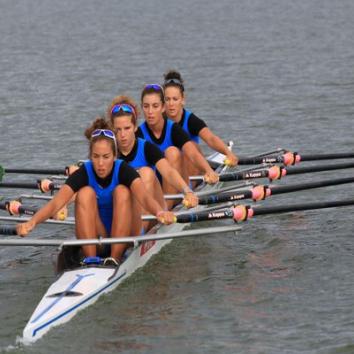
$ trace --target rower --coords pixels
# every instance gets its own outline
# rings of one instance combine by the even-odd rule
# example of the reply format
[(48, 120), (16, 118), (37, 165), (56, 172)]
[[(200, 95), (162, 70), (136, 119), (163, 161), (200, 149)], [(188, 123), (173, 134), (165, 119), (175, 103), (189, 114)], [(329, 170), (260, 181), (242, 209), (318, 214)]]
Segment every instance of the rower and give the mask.
[[(138, 107), (134, 100), (130, 97), (126, 96), (117, 96), (112, 101), (107, 110), (107, 115), (116, 133), (119, 158), (125, 161), (131, 166), (137, 169), (145, 185), (147, 190), (160, 204), (164, 208), (171, 208), (173, 205), (173, 200), (165, 201), (163, 193), (170, 191), (165, 186), (170, 185), (176, 190), (184, 194), (183, 204), (188, 207), (195, 207), (198, 203), (198, 198), (189, 187), (178, 172), (173, 168), (165, 157), (164, 154), (156, 145), (141, 138), (136, 138), (135, 133), (137, 129)], [(162, 178), (165, 188), (163, 190), (155, 172), (158, 172)], [(149, 226), (148, 222), (144, 227), (151, 228), (151, 221)]]
[[(199, 144), (200, 138), (211, 148), (225, 155), (225, 163), (230, 166), (235, 166), (238, 162), (238, 157), (232, 153), (223, 141), (216, 135), (212, 132), (204, 121), (188, 110), (184, 109), (185, 101), (185, 94), (184, 83), (180, 73), (171, 69), (164, 76), (164, 81), (163, 88), (164, 88), (166, 116), (175, 122), (185, 130), (192, 141), (195, 142), (200, 150)], [(186, 155), (185, 161), (189, 175), (195, 175), (200, 173), (195, 165), (190, 160)]]
[[(156, 216), (159, 222), (170, 225), (174, 220), (174, 213), (163, 210), (156, 200), (150, 197), (145, 188), (143, 182), (136, 171), (125, 162), (116, 158), (117, 154), (116, 140), (115, 135), (104, 118), (97, 118), (85, 132), (85, 136), (89, 139), (89, 160), (85, 161), (82, 166), (69, 177), (52, 200), (45, 205), (27, 222), (17, 225), (18, 235), (25, 236), (39, 224), (43, 222), (55, 214), (77, 193), (75, 201), (75, 218), (76, 234), (78, 239), (92, 239), (100, 236), (105, 237), (110, 236), (115, 238), (139, 234), (142, 227), (141, 215), (136, 205), (136, 200), (147, 210)], [(108, 261), (118, 265), (126, 248), (126, 244), (115, 244), (111, 246)], [(83, 250), (86, 260), (90, 260), (97, 255), (96, 245), (84, 245)]]
[[(218, 182), (219, 178), (201, 153), (180, 126), (172, 121), (164, 118), (163, 114), (165, 110), (164, 92), (161, 86), (156, 84), (151, 84), (144, 87), (141, 96), (141, 104), (145, 118), (145, 122), (140, 125), (137, 131), (137, 136), (145, 139), (155, 144), (165, 153), (165, 157), (176, 170), (183, 176), (187, 183), (189, 184), (187, 171), (183, 168), (183, 155), (187, 155), (189, 159), (193, 162), (204, 175), (204, 180), (210, 184), (214, 184)], [(174, 189), (171, 185), (167, 185), (164, 189), (169, 191), (169, 193), (175, 193)]]

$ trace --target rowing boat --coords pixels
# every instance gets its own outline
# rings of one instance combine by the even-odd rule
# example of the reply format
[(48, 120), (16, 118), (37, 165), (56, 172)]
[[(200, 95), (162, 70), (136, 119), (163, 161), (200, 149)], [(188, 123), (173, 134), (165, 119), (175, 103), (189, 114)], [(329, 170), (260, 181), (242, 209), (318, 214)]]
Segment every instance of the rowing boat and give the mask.
[[(137, 243), (133, 247), (129, 248), (124, 261), (119, 267), (98, 265), (82, 266), (77, 264), (72, 268), (59, 270), (61, 273), (56, 280), (48, 289), (39, 303), (23, 331), (23, 341), (25, 344), (35, 342), (51, 329), (52, 327), (60, 325), (70, 320), (76, 313), (95, 302), (102, 294), (112, 291), (114, 289), (140, 267), (144, 266), (152, 256), (160, 252), (161, 249), (172, 241), (172, 239), (152, 240)], [(181, 224), (178, 223), (170, 225), (158, 225), (151, 230), (151, 233), (164, 234), (167, 232), (178, 232), (185, 228), (187, 224)], [(211, 186), (203, 184), (198, 187), (198, 190), (210, 190), (211, 192), (220, 188), (221, 184)], [(223, 160), (219, 153), (215, 153), (207, 159), (215, 164)], [(60, 254), (62, 260), (66, 258), (65, 252), (69, 252), (73, 248), (63, 248)], [(227, 167), (221, 165), (217, 168), (217, 172), (224, 172)], [(174, 210), (178, 211), (182, 207), (179, 204)], [(198, 210), (205, 207), (199, 206)]]
[[(174, 238), (213, 235), (217, 233), (225, 233), (239, 230), (239, 226), (227, 227), (216, 227), (205, 229), (182, 231), (188, 223), (200, 221), (228, 219), (232, 219), (237, 222), (243, 222), (257, 215), (262, 215), (348, 206), (354, 205), (354, 199), (270, 206), (234, 205), (234, 201), (246, 199), (262, 200), (274, 194), (288, 193), (297, 191), (349, 183), (354, 183), (354, 176), (341, 178), (277, 186), (246, 184), (222, 188), (220, 183), (214, 186), (200, 185), (197, 192), (200, 197), (207, 197), (200, 199), (200, 204), (195, 211), (181, 212), (181, 205), (174, 209), (178, 223), (169, 226), (161, 225), (152, 229), (150, 234), (142, 236), (119, 238), (112, 238), (89, 240), (38, 239), (34, 240), (29, 239), (23, 240), (16, 239), (0, 240), (0, 245), (11, 246), (56, 246), (62, 249), (58, 258), (58, 263), (63, 260), (57, 280), (50, 287), (36, 308), (23, 332), (23, 343), (32, 343), (40, 338), (53, 327), (68, 321), (79, 311), (96, 301), (103, 294), (113, 290), (123, 281), (137, 269), (143, 266), (151, 257), (157, 253)], [(84, 267), (74, 260), (74, 266), (68, 266), (66, 260), (72, 260), (75, 247), (80, 250), (79, 246), (86, 244), (104, 245), (113, 243), (124, 243), (134, 245), (129, 250), (124, 261), (120, 267), (91, 265)], [(353, 162), (336, 164), (298, 167), (293, 166), (287, 167), (279, 166), (263, 169), (259, 168), (220, 174), (220, 181), (239, 181), (251, 178), (267, 178), (272, 179), (270, 171), (274, 167), (278, 169), (275, 174), (278, 180), (281, 176), (295, 174), (353, 168)], [(0, 227), (0, 234), (9, 235), (17, 235), (16, 228)], [(219, 206), (217, 210), (212, 206), (205, 207), (204, 204), (221, 203), (231, 203), (233, 207)], [(214, 154), (209, 159), (211, 163), (220, 162), (221, 154)], [(265, 162), (257, 157), (246, 158), (244, 162)], [(311, 159), (321, 159), (322, 155), (309, 155)], [(172, 195), (171, 199), (181, 198), (181, 195)], [(225, 167), (217, 169), (219, 173), (225, 171)], [(340, 158), (336, 153), (333, 158)], [(246, 190), (238, 189), (246, 186)], [(201, 176), (194, 176), (199, 180)]]

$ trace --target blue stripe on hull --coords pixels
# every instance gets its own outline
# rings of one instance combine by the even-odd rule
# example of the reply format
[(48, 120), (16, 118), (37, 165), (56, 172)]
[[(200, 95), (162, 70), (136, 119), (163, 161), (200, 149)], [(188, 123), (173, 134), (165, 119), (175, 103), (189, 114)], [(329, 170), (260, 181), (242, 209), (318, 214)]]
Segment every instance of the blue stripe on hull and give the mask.
[(117, 278), (113, 281), (109, 283), (104, 287), (96, 292), (86, 299), (69, 309), (58, 316), (40, 326), (33, 331), (32, 337), (35, 337), (39, 331), (43, 330), (45, 328), (58, 320), (63, 317), (67, 315), (90, 300), (101, 293), (109, 287), (120, 280), (121, 279), (126, 275), (126, 272), (122, 274)]

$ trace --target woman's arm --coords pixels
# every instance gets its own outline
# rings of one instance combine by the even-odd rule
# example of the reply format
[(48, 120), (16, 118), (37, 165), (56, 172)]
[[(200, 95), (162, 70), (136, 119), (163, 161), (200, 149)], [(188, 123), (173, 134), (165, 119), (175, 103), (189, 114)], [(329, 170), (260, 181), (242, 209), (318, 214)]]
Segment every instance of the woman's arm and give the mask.
[(198, 198), (189, 187), (181, 176), (176, 169), (171, 166), (167, 159), (163, 158), (156, 163), (156, 167), (164, 179), (179, 191), (185, 194), (184, 202), (185, 206), (190, 207), (194, 207), (198, 205)]
[(207, 183), (214, 184), (218, 182), (219, 181), (219, 177), (217, 173), (212, 169), (207, 161), (204, 157), (199, 151), (195, 145), (192, 141), (189, 141), (183, 145), (182, 149), (183, 151), (190, 159), (200, 170), (204, 171), (204, 178)]
[(54, 215), (67, 204), (74, 194), (74, 192), (68, 185), (64, 184), (53, 198), (53, 199), (46, 204), (34, 214), (32, 218), (28, 221), (24, 223), (17, 224), (17, 233), (22, 236), (25, 236), (31, 231), (39, 224), (45, 221)]
[(226, 156), (226, 160), (228, 160), (228, 165), (234, 166), (237, 165), (238, 161), (238, 157), (230, 151), (224, 142), (207, 127), (204, 127), (199, 133), (200, 138), (210, 147), (214, 150), (219, 152), (225, 155)]
[(175, 222), (175, 217), (173, 213), (168, 211), (164, 211), (157, 201), (146, 191), (145, 187), (141, 178), (137, 178), (131, 183), (130, 188), (134, 196), (142, 206), (146, 210), (157, 217), (158, 221), (165, 224), (170, 224)]

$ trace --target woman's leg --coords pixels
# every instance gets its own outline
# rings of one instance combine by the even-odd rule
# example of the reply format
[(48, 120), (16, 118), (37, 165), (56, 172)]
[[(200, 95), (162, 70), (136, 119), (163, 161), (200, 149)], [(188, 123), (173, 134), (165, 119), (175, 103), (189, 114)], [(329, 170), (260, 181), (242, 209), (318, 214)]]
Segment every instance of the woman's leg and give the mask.
[[(189, 157), (184, 154), (182, 154), (183, 160), (183, 175), (187, 184), (191, 187), (193, 188), (197, 185), (197, 181), (191, 182), (189, 180), (189, 176), (201, 175), (205, 174), (201, 170), (197, 168), (189, 158)], [(199, 145), (193, 142), (201, 153), (202, 153)]]
[[(161, 185), (155, 173), (151, 168), (147, 167), (141, 167), (138, 171), (141, 178), (149, 195), (153, 198), (160, 204), (162, 208), (166, 210), (167, 206), (163, 193)], [(156, 222), (155, 221), (143, 221), (143, 227), (146, 233)], [(147, 211), (139, 207), (140, 214), (147, 214)], [(133, 207), (138, 207), (138, 204)]]
[[(185, 178), (185, 176), (183, 168), (183, 157), (181, 152), (178, 148), (174, 147), (169, 147), (165, 152), (165, 157), (174, 168), (180, 173), (183, 178)], [(164, 179), (163, 180), (163, 192), (166, 194), (174, 194), (178, 193), (178, 191)], [(167, 206), (169, 210), (176, 204), (176, 201), (172, 200), (168, 200), (167, 202)]]
[[(140, 220), (135, 220), (136, 216), (133, 210), (133, 198), (131, 193), (129, 189), (122, 185), (118, 185), (115, 189), (113, 193), (113, 217), (112, 222), (111, 237), (117, 238), (122, 237), (131, 236), (135, 230), (135, 227), (139, 227), (139, 225), (134, 224), (140, 224), (140, 228), (142, 224), (140, 216)], [(111, 251), (111, 257), (120, 260), (128, 244), (112, 244)]]
[[(104, 226), (100, 219), (98, 210), (96, 194), (94, 190), (91, 187), (87, 186), (79, 190), (76, 197), (75, 204), (75, 220), (76, 234), (78, 239), (90, 239), (95, 238), (99, 235), (104, 237), (108, 235), (107, 234)], [(96, 245), (91, 245), (89, 246), (84, 246), (82, 247), (84, 255), (87, 257), (92, 256), (96, 256)]]

